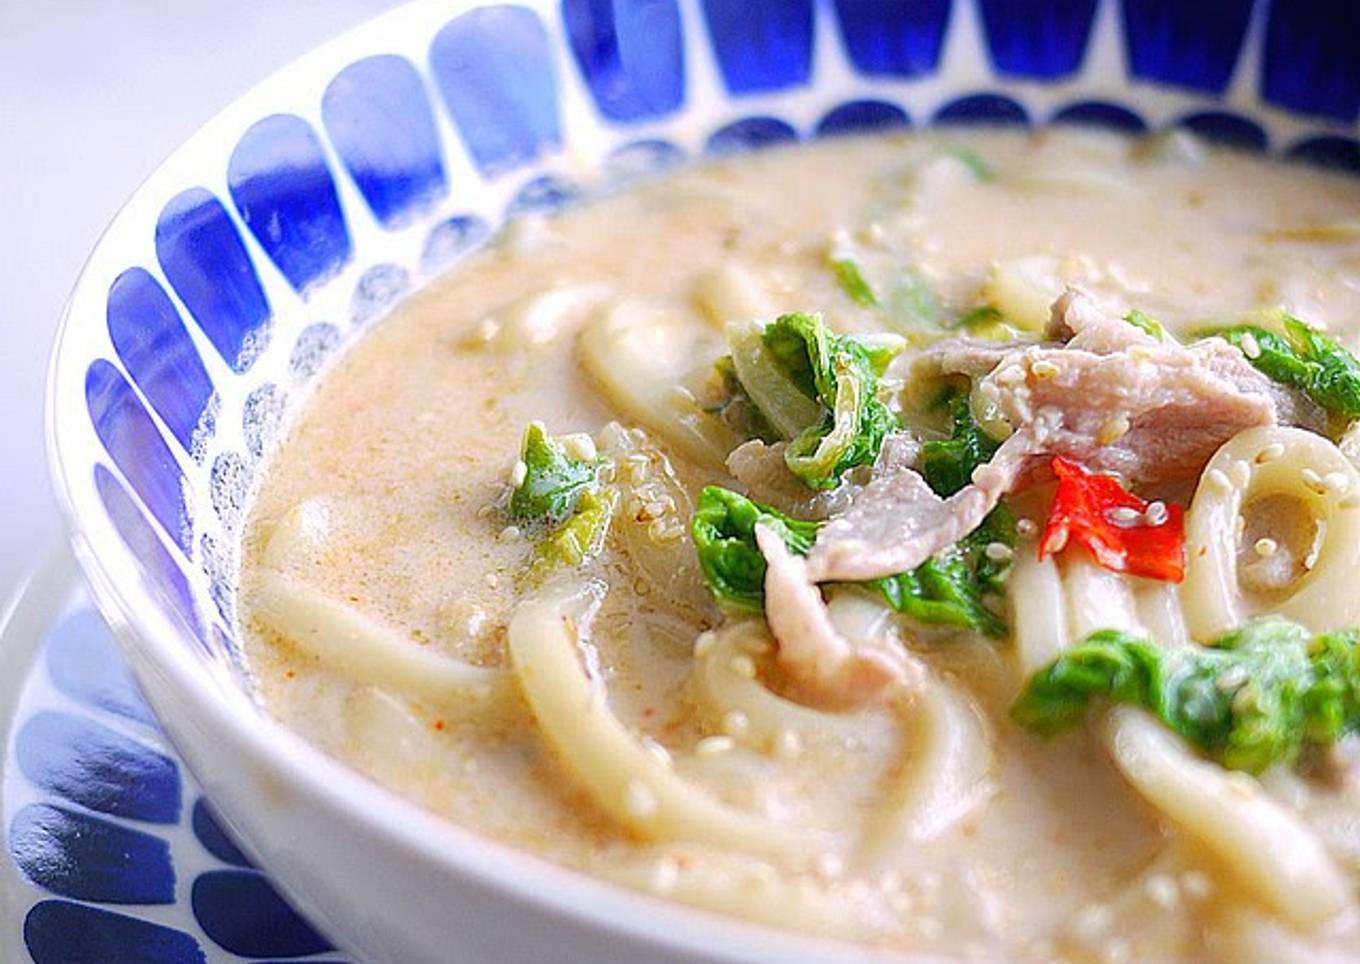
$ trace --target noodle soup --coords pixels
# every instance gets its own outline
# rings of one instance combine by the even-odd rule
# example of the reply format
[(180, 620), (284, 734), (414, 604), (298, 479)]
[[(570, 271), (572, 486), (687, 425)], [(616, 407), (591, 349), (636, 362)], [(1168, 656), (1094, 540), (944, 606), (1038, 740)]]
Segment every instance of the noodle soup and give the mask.
[(272, 458), (245, 535), (241, 611), (262, 698), (278, 719), (394, 791), (486, 836), (650, 894), (769, 924), (897, 950), (1019, 960), (1357, 960), (1354, 725), (1360, 721), (1359, 483), (1350, 424), (1360, 413), (1360, 369), (1346, 348), (1360, 310), (1360, 189), (1340, 177), (1205, 148), (1178, 135), (1138, 141), (1071, 132), (1027, 135), (981, 131), (841, 140), (708, 163), (541, 220), (522, 221), (368, 333), (324, 378)]

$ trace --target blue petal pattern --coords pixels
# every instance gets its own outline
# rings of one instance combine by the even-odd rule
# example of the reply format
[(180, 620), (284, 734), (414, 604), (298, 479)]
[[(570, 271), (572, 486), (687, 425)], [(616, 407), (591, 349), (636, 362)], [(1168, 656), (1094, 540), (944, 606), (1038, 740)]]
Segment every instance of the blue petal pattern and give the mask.
[(1123, 0), (1124, 22), (1130, 71), (1135, 77), (1185, 88), (1216, 93), (1224, 91), (1230, 81), (1249, 25), (1253, 0), (1198, 0), (1190, 4), (1182, 0)]
[(157, 257), (168, 281), (206, 336), (233, 371), (245, 372), (263, 346), (271, 311), (247, 251), (227, 210), (213, 194), (202, 188), (190, 188), (171, 199), (161, 211), (155, 234)]
[(1289, 157), (1307, 162), (1322, 167), (1353, 174), (1360, 174), (1360, 142), (1353, 138), (1337, 136), (1322, 136), (1302, 140), (1291, 147), (1288, 152)]
[(680, 19), (675, 0), (637, 0), (622, 4), (609, 0), (562, 0), (563, 17), (572, 50), (602, 115), (615, 122), (628, 122), (663, 116), (681, 107), (684, 97), (684, 54)]
[(517, 191), (507, 208), (507, 216), (529, 213), (547, 214), (558, 210), (578, 197), (580, 192), (567, 182), (551, 175), (544, 175), (529, 180)]
[(328, 85), (322, 101), (323, 123), (334, 147), (379, 222), (389, 229), (402, 226), (447, 194), (447, 184), (433, 115), (419, 74), (407, 59), (393, 55), (379, 55), (358, 61), (342, 70)]
[(1186, 116), (1177, 123), (1192, 131), (1207, 142), (1230, 148), (1253, 151), (1264, 151), (1268, 145), (1268, 138), (1263, 128), (1254, 121), (1241, 115), (1220, 111), (1205, 111)]
[(28, 879), (57, 895), (88, 901), (123, 904), (173, 904), (175, 899), (175, 878), (168, 844), (161, 838), (66, 808), (36, 803), (19, 810), (10, 828), (10, 853)]
[(110, 287), (107, 304), (107, 322), (112, 342), (127, 371), (187, 452), (194, 451), (194, 436), (213, 392), (211, 381), (175, 307), (159, 284), (144, 268), (132, 268), (120, 274)]
[(46, 650), (46, 661), (49, 674), (57, 689), (77, 702), (154, 727), (156, 722), (98, 613), (91, 609), (83, 608), (70, 614), (49, 634)]
[(1103, 127), (1131, 134), (1138, 134), (1146, 132), (1148, 128), (1146, 121), (1138, 114), (1128, 108), (1118, 104), (1102, 101), (1083, 101), (1066, 106), (1057, 111), (1052, 118), (1052, 123)]
[(708, 153), (716, 155), (728, 155), (796, 141), (797, 135), (793, 128), (784, 121), (771, 117), (750, 117), (733, 122), (716, 131), (708, 140), (706, 147)]
[(1025, 108), (1012, 98), (996, 93), (979, 93), (958, 98), (940, 108), (934, 116), (934, 122), (938, 124), (961, 124), (1028, 125), (1029, 116)]
[(489, 6), (466, 12), (441, 29), (432, 43), (430, 58), (439, 90), (475, 163), (484, 174), (493, 175), (525, 164), (561, 146), (552, 52), (545, 29), (533, 11), (513, 6)]
[(1269, 4), (1269, 16), (1262, 68), (1262, 86), (1265, 99), (1292, 111), (1353, 124), (1360, 109), (1360, 5), (1351, 0), (1342, 3), (1326, 0), (1278, 0)]
[(1081, 66), (1094, 18), (1097, 0), (979, 0), (979, 7), (993, 64), (998, 72), (1005, 75), (1052, 80), (1072, 74)]
[(908, 127), (911, 122), (906, 112), (895, 104), (872, 100), (859, 100), (841, 104), (826, 114), (816, 125), (817, 136), (832, 136), (876, 132)]
[(62, 900), (46, 900), (36, 904), (29, 910), (24, 923), (24, 940), (35, 964), (206, 964), (206, 959), (200, 946), (191, 936), (180, 931), (124, 915)]
[(678, 146), (668, 141), (657, 139), (647, 139), (622, 145), (611, 152), (606, 162), (610, 178), (616, 178), (622, 183), (641, 176), (660, 173), (681, 163), (685, 158), (685, 152)]
[(96, 465), (94, 473), (95, 484), (106, 513), (133, 555), (141, 562), (142, 575), (148, 579), (156, 593), (174, 616), (206, 651), (201, 623), (197, 616), (190, 589), (184, 572), (167, 551), (143, 514), (123, 485), (102, 465)]
[(254, 866), (221, 826), (206, 799), (200, 798), (194, 805), (192, 813), (192, 827), (195, 835), (204, 848), (217, 858), (225, 863), (242, 868), (250, 868)]
[(813, 33), (813, 10), (811, 0), (703, 0), (711, 42), (727, 89), (735, 95), (772, 91), (805, 84), (811, 74)]
[(112, 364), (101, 359), (92, 364), (87, 373), (85, 390), (88, 409), (96, 432), (104, 446), (134, 490), (170, 537), (188, 554), (190, 545), (189, 526), (185, 503), (185, 482), (178, 465), (158, 429), (124, 377)]
[(915, 77), (933, 72), (938, 64), (950, 15), (950, 0), (914, 0), (910, 3), (885, 3), (880, 0), (833, 0), (848, 57), (859, 72), (868, 76)]
[(487, 222), (477, 216), (461, 215), (450, 218), (435, 225), (427, 236), (422, 255), (422, 264), (425, 270), (432, 272), (450, 265), (457, 259), (484, 244), (491, 236), (491, 227)]
[(181, 805), (181, 785), (179, 771), (172, 759), (91, 719), (55, 711), (43, 711), (26, 720), (15, 740), (15, 755), (20, 768), (30, 781), (51, 793), (100, 813), (160, 824), (177, 823)]
[(293, 957), (324, 952), (332, 949), (332, 945), (308, 925), (278, 894), (262, 876), (252, 871), (222, 870), (203, 873), (193, 883), (191, 897), (194, 914), (209, 937), (220, 946), (233, 953), (250, 957), (272, 956)]
[(333, 181), (320, 144), (312, 128), (298, 116), (276, 114), (256, 122), (243, 135), (233, 151), (228, 164), (227, 177), (231, 197), (242, 218), (264, 250), (296, 290), (304, 294), (307, 288), (334, 275), (351, 256), (351, 241)]

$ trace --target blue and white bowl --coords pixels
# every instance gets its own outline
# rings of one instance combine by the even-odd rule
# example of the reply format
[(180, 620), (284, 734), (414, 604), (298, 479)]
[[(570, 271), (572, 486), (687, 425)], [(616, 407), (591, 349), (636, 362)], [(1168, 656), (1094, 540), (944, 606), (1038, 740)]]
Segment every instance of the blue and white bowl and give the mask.
[(51, 469), (86, 576), (162, 723), (233, 831), (323, 930), (369, 964), (466, 960), (727, 961), (844, 959), (845, 948), (767, 932), (616, 889), (486, 841), (439, 820), (342, 767), (270, 720), (253, 697), (241, 660), (234, 600), (238, 531), (263, 458), (286, 415), (326, 363), (404, 296), (488, 238), (514, 212), (555, 207), (586, 191), (690, 158), (866, 129), (953, 123), (1098, 123), (1134, 132), (1178, 125), (1235, 145), (1360, 171), (1360, 5), (1320, 0), (1121, 0), (525, 0), (516, 4), (418, 0), (325, 45), (258, 86), (204, 127), (139, 188), (95, 248), (74, 290), (52, 360), (47, 411)]

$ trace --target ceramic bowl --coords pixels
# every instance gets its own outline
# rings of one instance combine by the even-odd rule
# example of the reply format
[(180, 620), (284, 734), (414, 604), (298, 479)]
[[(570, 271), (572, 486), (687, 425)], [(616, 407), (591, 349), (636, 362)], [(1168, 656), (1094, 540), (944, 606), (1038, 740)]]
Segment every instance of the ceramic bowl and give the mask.
[(1359, 170), (1360, 14), (1347, 3), (1153, 0), (571, 0), (493, 4), (422, 0), (389, 13), (299, 59), (224, 110), (161, 166), (131, 198), (94, 249), (70, 300), (51, 364), (48, 417), (51, 470), (88, 583), (162, 723), (231, 828), (295, 901), (343, 947), (370, 964), (457, 961), (818, 961), (868, 953), (773, 933), (615, 889), (473, 836), (418, 809), (342, 767), (272, 722), (253, 698), (241, 660), (234, 595), (238, 531), (261, 465), (281, 424), (321, 369), (382, 314), (521, 212), (552, 210), (580, 194), (692, 158), (862, 130), (942, 124), (1088, 123), (1136, 132), (1179, 125), (1235, 146)]

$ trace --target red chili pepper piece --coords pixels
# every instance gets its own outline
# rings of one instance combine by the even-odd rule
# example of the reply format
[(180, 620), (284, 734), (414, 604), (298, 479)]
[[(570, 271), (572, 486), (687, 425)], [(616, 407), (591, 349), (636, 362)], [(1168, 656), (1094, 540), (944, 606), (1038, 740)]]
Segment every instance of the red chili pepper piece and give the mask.
[(1166, 519), (1155, 525), (1145, 516), (1149, 503), (1128, 492), (1113, 477), (1090, 472), (1074, 461), (1056, 456), (1052, 461), (1052, 468), (1058, 480), (1057, 490), (1039, 549), (1039, 559), (1062, 550), (1071, 540), (1086, 547), (1099, 565), (1109, 570), (1166, 581), (1179, 582), (1184, 578), (1185, 558), (1182, 506), (1166, 505)]

